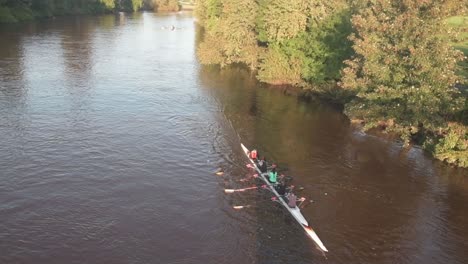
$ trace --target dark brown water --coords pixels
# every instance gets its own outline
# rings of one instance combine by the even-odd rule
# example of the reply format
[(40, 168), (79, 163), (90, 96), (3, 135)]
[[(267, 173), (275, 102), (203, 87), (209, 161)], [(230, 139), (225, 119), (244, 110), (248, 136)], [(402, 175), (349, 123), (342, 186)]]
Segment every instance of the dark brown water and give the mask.
[[(143, 14), (86, 18), (68, 18), (0, 27), (0, 263), (309, 263), (468, 263), (468, 171), (449, 168), (428, 158), (417, 148), (405, 150), (397, 143), (362, 134), (349, 127), (344, 116), (322, 102), (305, 102), (284, 94), (278, 89), (268, 89), (256, 83), (253, 76), (241, 69), (220, 69), (198, 66), (195, 56), (196, 29), (190, 13), (164, 15)], [(314, 201), (304, 208), (303, 212), (330, 252), (324, 256), (305, 235), (292, 218), (277, 204), (270, 201), (271, 194), (265, 191), (226, 195), (222, 189), (248, 187), (256, 182), (240, 181), (249, 175), (239, 142), (257, 149), (295, 178), (294, 184), (305, 188), (300, 194)], [(251, 205), (246, 210), (234, 211), (231, 205)], [(213, 175), (220, 166), (226, 171), (223, 177)], [(179, 29), (173, 31), (169, 29), (173, 24)]]

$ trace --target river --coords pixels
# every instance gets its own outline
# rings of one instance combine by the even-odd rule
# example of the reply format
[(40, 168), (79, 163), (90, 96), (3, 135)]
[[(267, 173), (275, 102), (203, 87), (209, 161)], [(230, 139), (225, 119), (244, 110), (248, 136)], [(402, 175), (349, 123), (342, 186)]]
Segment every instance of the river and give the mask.
[[(156, 14), (150, 13), (61, 18), (0, 27), (0, 263), (263, 263), (452, 263), (466, 263), (468, 259), (468, 174), (466, 170), (451, 168), (427, 156), (419, 148), (403, 149), (398, 142), (364, 134), (350, 127), (345, 117), (331, 106), (317, 100), (301, 100), (279, 88), (270, 88), (255, 82), (255, 76), (241, 68), (202, 67), (196, 61), (197, 30), (192, 13)], [(293, 176), (299, 195), (308, 198), (303, 213), (329, 250), (326, 255), (321, 252), (280, 205), (271, 201), (272, 194), (264, 190), (225, 195), (224, 188), (240, 188), (255, 185), (240, 146), (241, 142), (256, 149), (270, 161), (275, 161), (285, 174)], [(233, 210), (232, 205), (250, 205), (243, 210)], [(225, 172), (221, 177), (213, 174), (220, 168)]]

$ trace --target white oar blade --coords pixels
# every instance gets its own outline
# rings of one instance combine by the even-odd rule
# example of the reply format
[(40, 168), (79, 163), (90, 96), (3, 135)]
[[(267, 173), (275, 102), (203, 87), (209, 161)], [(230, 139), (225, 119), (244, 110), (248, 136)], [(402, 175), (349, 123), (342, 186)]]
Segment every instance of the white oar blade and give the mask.
[(240, 205), (238, 206), (233, 206), (233, 210), (234, 209), (238, 210), (250, 207), (250, 205)]
[(247, 190), (251, 190), (259, 188), (255, 186), (253, 187), (251, 187), (239, 189), (226, 189), (224, 190), (226, 194), (227, 193), (242, 192), (246, 191)]

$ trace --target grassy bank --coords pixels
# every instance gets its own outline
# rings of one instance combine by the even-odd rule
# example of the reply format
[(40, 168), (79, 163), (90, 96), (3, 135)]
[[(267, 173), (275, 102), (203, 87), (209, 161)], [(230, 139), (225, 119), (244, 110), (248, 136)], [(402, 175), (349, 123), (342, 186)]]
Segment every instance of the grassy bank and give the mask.
[[(465, 57), (468, 57), (468, 16), (454, 16), (447, 20), (448, 23), (457, 34), (456, 40), (453, 42), (453, 46), (464, 53)], [(460, 63), (460, 68), (458, 72), (459, 75), (463, 76), (465, 80), (465, 84), (468, 85), (468, 60), (465, 60)]]

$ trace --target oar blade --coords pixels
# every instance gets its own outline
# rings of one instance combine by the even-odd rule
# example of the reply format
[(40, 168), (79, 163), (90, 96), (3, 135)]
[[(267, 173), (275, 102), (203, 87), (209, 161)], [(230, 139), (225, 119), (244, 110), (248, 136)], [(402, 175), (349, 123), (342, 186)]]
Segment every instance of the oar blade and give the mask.
[(233, 206), (233, 209), (240, 210), (240, 209), (244, 209), (250, 207), (250, 205), (236, 205), (238, 206)]

